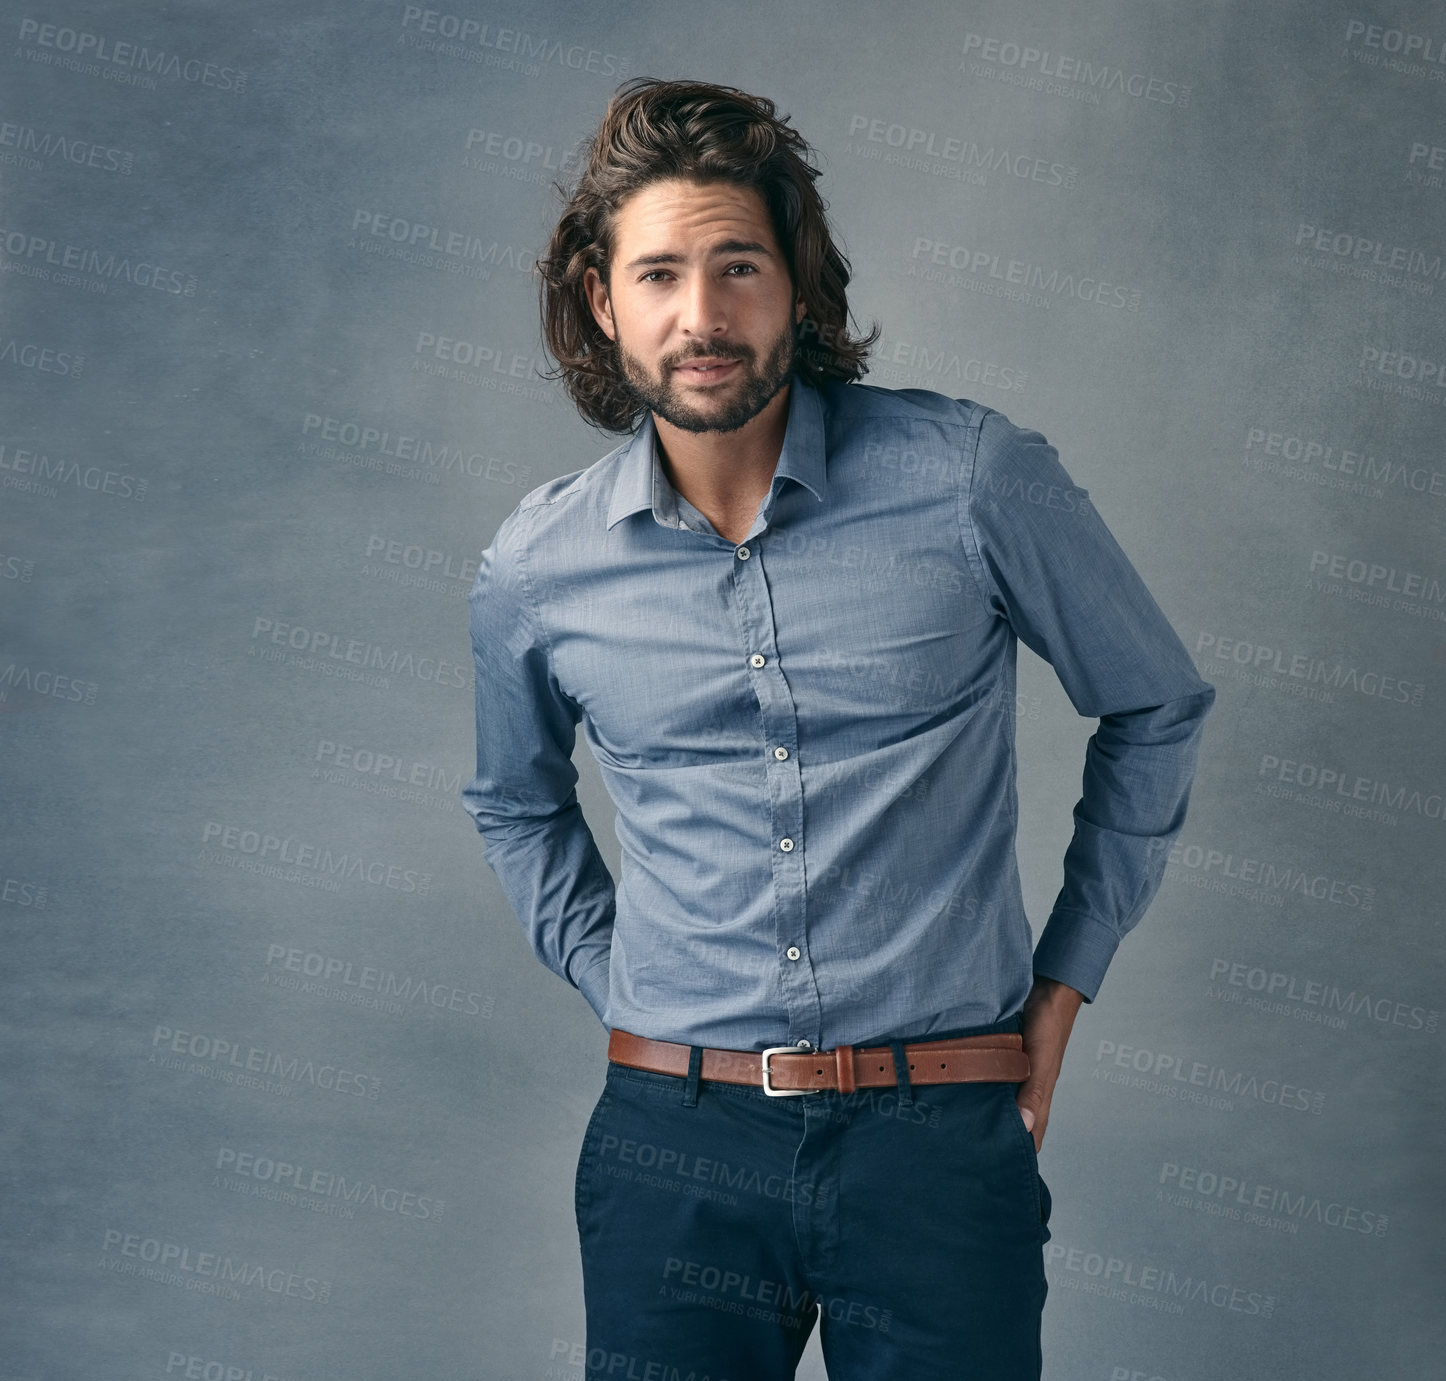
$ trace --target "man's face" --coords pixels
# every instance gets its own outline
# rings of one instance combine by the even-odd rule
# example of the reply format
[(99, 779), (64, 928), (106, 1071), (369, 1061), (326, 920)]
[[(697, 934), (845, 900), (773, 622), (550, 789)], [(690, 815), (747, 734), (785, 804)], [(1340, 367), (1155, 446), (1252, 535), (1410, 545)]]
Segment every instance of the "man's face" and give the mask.
[(656, 415), (680, 429), (692, 432), (735, 431), (759, 413), (788, 381), (794, 358), (794, 332), (806, 309), (795, 291), (762, 197), (753, 189), (729, 184), (666, 180), (650, 184), (623, 202), (614, 216), (610, 280), (605, 286), (596, 269), (587, 270), (585, 284), (593, 314), (603, 332), (616, 343), (625, 380), (636, 397)]

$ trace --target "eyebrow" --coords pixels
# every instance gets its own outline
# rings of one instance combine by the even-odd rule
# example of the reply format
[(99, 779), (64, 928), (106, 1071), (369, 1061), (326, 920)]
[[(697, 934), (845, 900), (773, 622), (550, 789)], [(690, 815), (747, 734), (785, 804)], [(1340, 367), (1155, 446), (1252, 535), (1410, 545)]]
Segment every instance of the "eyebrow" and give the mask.
[[(735, 254), (750, 254), (773, 258), (772, 252), (759, 241), (728, 240), (719, 244), (710, 251), (710, 258)], [(672, 253), (658, 253), (637, 258), (624, 265), (625, 270), (644, 266), (685, 263), (685, 256)]]

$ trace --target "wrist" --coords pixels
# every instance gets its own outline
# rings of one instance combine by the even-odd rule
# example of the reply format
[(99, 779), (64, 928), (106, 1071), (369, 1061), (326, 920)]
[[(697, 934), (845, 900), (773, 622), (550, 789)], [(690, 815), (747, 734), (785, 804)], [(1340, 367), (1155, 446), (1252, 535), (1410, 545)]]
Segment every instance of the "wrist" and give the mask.
[(1086, 1000), (1084, 994), (1062, 981), (1036, 974), (1025, 1004), (1026, 1011), (1043, 1007), (1062, 1012), (1068, 1012), (1072, 1017)]

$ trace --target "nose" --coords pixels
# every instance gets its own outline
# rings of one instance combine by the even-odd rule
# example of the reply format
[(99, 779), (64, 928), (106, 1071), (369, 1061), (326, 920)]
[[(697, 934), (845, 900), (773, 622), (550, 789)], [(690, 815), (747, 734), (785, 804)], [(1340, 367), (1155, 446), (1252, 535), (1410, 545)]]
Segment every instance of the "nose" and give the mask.
[(702, 339), (709, 339), (726, 333), (727, 325), (725, 295), (709, 273), (693, 274), (685, 288), (679, 324), (683, 334)]

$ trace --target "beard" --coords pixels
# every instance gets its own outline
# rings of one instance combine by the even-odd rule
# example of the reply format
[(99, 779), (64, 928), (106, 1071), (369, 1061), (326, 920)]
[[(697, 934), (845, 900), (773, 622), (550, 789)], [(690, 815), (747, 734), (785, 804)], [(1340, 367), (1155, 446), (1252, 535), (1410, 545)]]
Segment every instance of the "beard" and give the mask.
[[(660, 375), (653, 376), (642, 361), (628, 352), (619, 334), (616, 342), (625, 388), (637, 402), (680, 430), (695, 433), (736, 431), (760, 413), (787, 383), (795, 361), (796, 339), (794, 326), (788, 324), (775, 340), (761, 368), (756, 365), (756, 350), (743, 343), (719, 343), (710, 349), (670, 355), (660, 361)], [(672, 380), (673, 369), (696, 358), (738, 359), (744, 363), (743, 376), (713, 391), (720, 396), (701, 407), (686, 401)]]

